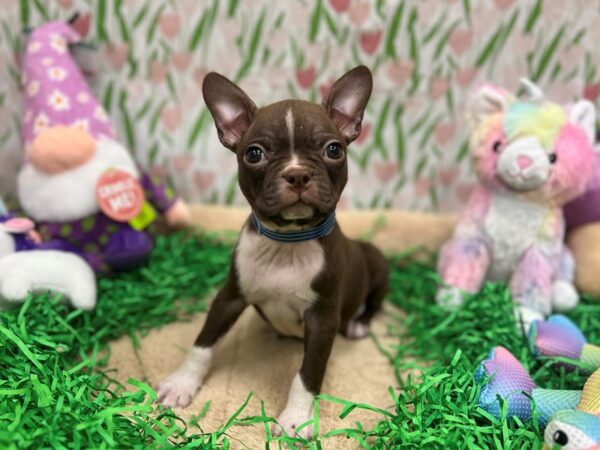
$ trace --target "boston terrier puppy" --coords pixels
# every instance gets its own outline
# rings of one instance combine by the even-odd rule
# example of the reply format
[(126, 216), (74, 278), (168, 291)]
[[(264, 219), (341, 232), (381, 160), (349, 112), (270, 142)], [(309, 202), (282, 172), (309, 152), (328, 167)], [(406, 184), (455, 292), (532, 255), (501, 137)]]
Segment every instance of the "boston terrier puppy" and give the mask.
[[(368, 243), (353, 241), (345, 237), (335, 220), (335, 209), (348, 177), (348, 146), (360, 133), (363, 114), (372, 90), (372, 74), (366, 66), (360, 66), (351, 70), (335, 82), (321, 105), (299, 100), (285, 100), (260, 108), (235, 84), (217, 73), (207, 74), (203, 84), (204, 99), (214, 119), (222, 144), (234, 152), (239, 163), (239, 184), (252, 209), (252, 214), (244, 226), (236, 246), (228, 279), (212, 304), (204, 326), (182, 366), (158, 385), (158, 398), (165, 406), (188, 406), (209, 370), (213, 346), (232, 326), (247, 306), (251, 305), (280, 334), (304, 339), (305, 352), (300, 371), (293, 379), (286, 406), (273, 429), (274, 433), (296, 434), (296, 428), (311, 419), (314, 397), (319, 393), (334, 340), (338, 332), (349, 338), (361, 338), (367, 336), (370, 321), (379, 309), (388, 289), (389, 267), (381, 252)], [(312, 426), (302, 428), (299, 435), (312, 437)]]

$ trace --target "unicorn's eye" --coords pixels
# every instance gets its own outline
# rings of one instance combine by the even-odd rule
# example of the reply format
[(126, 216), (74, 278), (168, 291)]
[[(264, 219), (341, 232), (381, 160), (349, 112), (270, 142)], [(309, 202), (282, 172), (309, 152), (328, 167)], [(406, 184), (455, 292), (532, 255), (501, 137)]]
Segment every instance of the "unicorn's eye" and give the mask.
[(553, 439), (554, 443), (562, 447), (566, 446), (569, 442), (569, 438), (565, 432), (561, 430), (557, 430), (553, 435)]
[(500, 140), (498, 140), (493, 143), (492, 148), (493, 152), (498, 153), (499, 153), (501, 149), (502, 143)]
[(557, 159), (557, 157), (556, 153), (552, 153), (550, 154), (549, 155), (549, 160), (551, 164), (552, 164), (556, 163)]

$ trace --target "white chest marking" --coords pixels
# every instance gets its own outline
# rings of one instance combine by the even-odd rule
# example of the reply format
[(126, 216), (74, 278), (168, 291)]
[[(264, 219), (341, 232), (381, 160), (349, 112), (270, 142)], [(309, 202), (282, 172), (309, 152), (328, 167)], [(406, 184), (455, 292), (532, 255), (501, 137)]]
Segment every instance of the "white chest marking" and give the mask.
[(535, 241), (546, 219), (551, 212), (548, 208), (516, 197), (494, 194), (491, 199), (490, 210), (485, 221), (485, 229), (488, 236), (492, 237), (493, 248), (492, 263), (489, 271), (488, 278), (494, 281), (507, 281), (524, 253)]
[(244, 229), (241, 234), (236, 253), (236, 265), (241, 291), (247, 302), (258, 306), (276, 330), (285, 335), (303, 337), (303, 317), (305, 310), (315, 302), (317, 295), (311, 286), (314, 280), (324, 267), (325, 258), (322, 246), (316, 240), (297, 243), (279, 243)]

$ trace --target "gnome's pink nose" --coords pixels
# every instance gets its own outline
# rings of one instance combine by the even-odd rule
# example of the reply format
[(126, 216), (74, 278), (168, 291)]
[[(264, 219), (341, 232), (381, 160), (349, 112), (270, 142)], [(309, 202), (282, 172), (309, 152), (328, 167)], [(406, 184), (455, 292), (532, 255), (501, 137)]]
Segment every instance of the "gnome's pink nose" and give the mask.
[(524, 170), (532, 165), (533, 163), (532, 159), (526, 156), (518, 156), (517, 161), (520, 170)]
[(51, 174), (55, 174), (75, 168), (88, 161), (94, 154), (96, 147), (96, 142), (92, 136), (86, 131), (78, 127), (54, 126), (48, 128), (40, 133), (33, 141), (29, 153), (30, 162), (41, 171)]

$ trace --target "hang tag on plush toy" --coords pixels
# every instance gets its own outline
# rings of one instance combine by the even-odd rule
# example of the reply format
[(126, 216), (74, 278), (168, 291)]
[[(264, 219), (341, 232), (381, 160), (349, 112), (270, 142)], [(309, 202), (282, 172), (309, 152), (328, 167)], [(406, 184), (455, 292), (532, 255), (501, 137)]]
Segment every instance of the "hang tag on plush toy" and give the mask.
[(33, 230), (35, 226), (33, 222), (26, 218), (12, 218), (0, 224), (0, 230), (12, 234), (24, 234), (28, 233)]
[(112, 219), (119, 222), (128, 222), (135, 218), (142, 210), (145, 200), (144, 192), (138, 180), (133, 176), (123, 170), (111, 169), (103, 174), (99, 179), (96, 186), (96, 197), (102, 212)]

